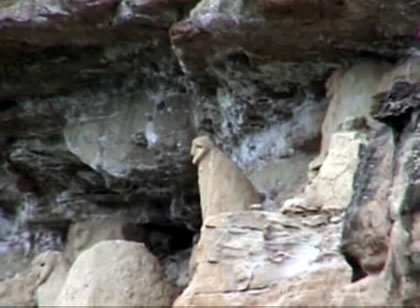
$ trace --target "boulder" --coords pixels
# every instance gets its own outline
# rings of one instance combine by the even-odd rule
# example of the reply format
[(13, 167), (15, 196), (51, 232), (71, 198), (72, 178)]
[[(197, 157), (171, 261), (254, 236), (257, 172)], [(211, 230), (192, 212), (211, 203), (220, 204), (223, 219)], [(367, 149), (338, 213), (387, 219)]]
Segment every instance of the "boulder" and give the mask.
[(78, 256), (70, 270), (67, 279), (54, 305), (59, 306), (165, 306), (169, 306), (173, 300), (174, 290), (165, 279), (163, 272), (156, 258), (147, 250), (143, 244), (118, 240), (101, 242), (95, 245)]

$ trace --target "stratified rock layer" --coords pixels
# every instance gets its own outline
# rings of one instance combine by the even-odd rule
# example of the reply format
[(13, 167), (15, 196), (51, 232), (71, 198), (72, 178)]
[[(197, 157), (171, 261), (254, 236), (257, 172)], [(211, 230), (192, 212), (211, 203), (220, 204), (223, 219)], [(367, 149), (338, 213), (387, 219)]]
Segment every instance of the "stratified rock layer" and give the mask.
[[(345, 264), (337, 251), (339, 224), (328, 224), (328, 219), (321, 214), (299, 219), (275, 213), (251, 211), (222, 214), (208, 217), (202, 227), (200, 240), (194, 250), (191, 261), (191, 280), (189, 285), (175, 303), (175, 307), (192, 306), (245, 306), (298, 303), (323, 303), (322, 295), (335, 285), (344, 285), (347, 279)], [(305, 287), (313, 288), (320, 279), (325, 279), (325, 284), (314, 292), (305, 293)]]
[[(415, 170), (415, 133), (417, 100), (415, 96), (420, 71), (417, 59), (394, 65), (401, 56), (417, 53), (409, 48), (417, 43), (420, 2), (403, 0), (5, 0), (0, 3), (0, 277), (7, 297), (20, 292), (26, 283), (20, 276), (10, 277), (30, 267), (32, 257), (46, 250), (65, 250), (65, 255), (72, 262), (80, 252), (105, 239), (140, 241), (165, 264), (165, 271), (178, 288), (185, 287), (188, 276), (185, 269), (194, 236), (202, 225), (196, 171), (190, 162), (189, 147), (194, 136), (206, 134), (248, 175), (262, 198), (262, 209), (277, 210), (322, 234), (331, 228), (335, 237), (342, 212), (350, 202), (345, 221), (341, 249), (360, 288), (377, 295), (374, 303), (413, 303), (417, 283), (399, 285), (399, 279), (415, 281), (409, 274), (415, 269), (415, 209), (400, 205), (416, 198), (416, 176), (409, 171)], [(315, 295), (328, 294), (325, 288), (315, 289), (325, 279), (325, 286), (341, 286), (341, 264), (285, 279), (272, 296), (247, 303), (280, 304), (319, 302)], [(26, 287), (22, 300), (5, 304), (34, 304), (35, 286)], [(76, 226), (97, 226), (75, 235)], [(312, 198), (305, 187), (307, 179), (312, 183)], [(239, 290), (248, 276), (239, 276)], [(109, 219), (115, 217), (122, 220), (115, 225)], [(279, 254), (289, 249), (277, 246)], [(339, 192), (331, 195), (328, 186)], [(375, 281), (373, 290), (366, 281)], [(273, 276), (283, 277), (282, 269)], [(226, 293), (219, 302), (226, 304)], [(292, 259), (304, 255), (301, 250)], [(387, 124), (388, 132), (378, 122)]]

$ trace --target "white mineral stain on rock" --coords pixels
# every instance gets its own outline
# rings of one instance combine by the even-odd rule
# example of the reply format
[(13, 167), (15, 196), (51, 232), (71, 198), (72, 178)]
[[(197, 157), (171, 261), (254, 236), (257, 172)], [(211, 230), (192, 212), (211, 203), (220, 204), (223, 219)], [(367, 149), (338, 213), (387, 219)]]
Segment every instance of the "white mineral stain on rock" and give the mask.
[(308, 245), (304, 245), (297, 248), (294, 252), (292, 257), (284, 262), (284, 266), (285, 270), (284, 271), (285, 277), (290, 278), (298, 275), (306, 271), (310, 268), (310, 264), (315, 261), (320, 254), (320, 250), (309, 243)]
[(155, 132), (154, 128), (154, 124), (151, 120), (150, 122), (147, 122), (145, 126), (145, 135), (148, 142), (148, 146), (152, 146), (158, 142), (159, 137)]

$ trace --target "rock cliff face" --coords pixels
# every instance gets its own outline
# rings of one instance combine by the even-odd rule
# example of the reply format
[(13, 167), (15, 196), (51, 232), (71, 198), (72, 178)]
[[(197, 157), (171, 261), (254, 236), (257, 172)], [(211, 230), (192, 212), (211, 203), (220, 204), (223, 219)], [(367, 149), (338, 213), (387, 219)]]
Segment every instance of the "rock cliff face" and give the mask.
[[(38, 282), (38, 262), (53, 249), (66, 269), (54, 274), (60, 284), (71, 285), (71, 279), (66, 280), (67, 270), (80, 254), (92, 253), (100, 240), (120, 240), (142, 242), (141, 254), (163, 272), (170, 285), (165, 304), (173, 301), (173, 292), (180, 294), (174, 305), (318, 305), (418, 304), (417, 291), (417, 156), (420, 62), (416, 54), (420, 2), (395, 0), (250, 0), (5, 0), (0, 3), (0, 303), (7, 305), (32, 305), (40, 298), (56, 298), (58, 291)], [(190, 150), (192, 140), (199, 135), (209, 135), (217, 146), (247, 174), (262, 199), (259, 212), (224, 213), (202, 219), (196, 166), (191, 163)], [(20, 300), (16, 296), (22, 288), (26, 292)], [(144, 282), (155, 279), (145, 274)], [(191, 255), (190, 272), (186, 267)]]

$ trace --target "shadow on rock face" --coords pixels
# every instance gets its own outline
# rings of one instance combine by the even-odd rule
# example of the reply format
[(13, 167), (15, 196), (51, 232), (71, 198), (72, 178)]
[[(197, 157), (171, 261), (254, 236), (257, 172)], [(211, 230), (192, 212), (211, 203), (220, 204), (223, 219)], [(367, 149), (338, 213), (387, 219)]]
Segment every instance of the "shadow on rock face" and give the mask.
[(183, 249), (191, 248), (193, 244), (193, 238), (196, 232), (189, 230), (185, 227), (172, 225), (162, 225), (150, 223), (145, 224), (126, 224), (123, 229), (123, 234), (126, 240), (139, 242), (143, 242), (152, 253), (160, 259)]
[(364, 272), (357, 259), (350, 255), (343, 252), (343, 255), (347, 263), (351, 266), (352, 270), (352, 273), (351, 282), (355, 282), (367, 276), (368, 275)]

